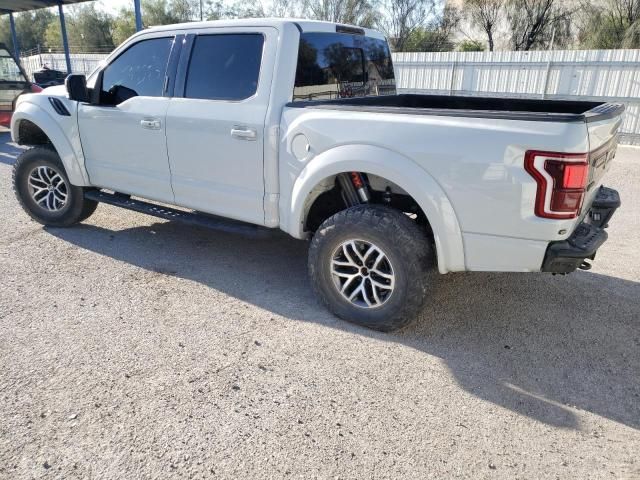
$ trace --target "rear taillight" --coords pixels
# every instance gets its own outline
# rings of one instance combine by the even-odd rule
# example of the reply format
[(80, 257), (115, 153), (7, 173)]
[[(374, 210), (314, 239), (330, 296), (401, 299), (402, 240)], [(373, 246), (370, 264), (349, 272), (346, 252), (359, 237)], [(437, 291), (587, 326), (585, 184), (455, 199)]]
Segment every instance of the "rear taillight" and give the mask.
[(566, 154), (550, 152), (527, 151), (525, 155), (525, 169), (537, 181), (537, 189), (535, 205), (535, 214), (541, 218), (562, 219), (573, 219), (579, 215), (584, 197), (589, 171), (589, 154)]

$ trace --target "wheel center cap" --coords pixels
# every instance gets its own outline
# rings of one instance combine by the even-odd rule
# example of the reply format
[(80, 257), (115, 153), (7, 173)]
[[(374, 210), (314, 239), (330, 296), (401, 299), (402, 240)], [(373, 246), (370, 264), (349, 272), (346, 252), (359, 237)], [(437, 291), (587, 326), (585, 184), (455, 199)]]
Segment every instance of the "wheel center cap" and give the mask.
[(369, 274), (369, 272), (367, 268), (366, 267), (362, 267), (360, 271), (360, 273), (364, 276), (368, 276)]
[(48, 185), (47, 188), (47, 190), (51, 192), (51, 191), (55, 190), (54, 189), (53, 185)]

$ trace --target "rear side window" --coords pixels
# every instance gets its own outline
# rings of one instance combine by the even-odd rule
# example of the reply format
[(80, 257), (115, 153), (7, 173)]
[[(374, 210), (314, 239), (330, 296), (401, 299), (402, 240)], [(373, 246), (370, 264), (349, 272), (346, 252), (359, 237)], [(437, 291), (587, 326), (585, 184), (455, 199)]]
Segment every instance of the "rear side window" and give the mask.
[(293, 98), (294, 101), (387, 95), (396, 93), (394, 73), (390, 52), (387, 44), (384, 40), (358, 35), (321, 32), (323, 33), (303, 33), (300, 40)]
[(133, 45), (108, 65), (104, 71), (102, 87), (102, 97), (105, 102), (116, 104), (135, 96), (141, 96), (162, 97), (167, 65), (174, 38), (170, 37), (145, 40)]
[(215, 35), (203, 35), (196, 37), (190, 60), (186, 81), (185, 97), (197, 99), (224, 100), (239, 101), (253, 96), (257, 91), (264, 39), (263, 34), (217, 34)]

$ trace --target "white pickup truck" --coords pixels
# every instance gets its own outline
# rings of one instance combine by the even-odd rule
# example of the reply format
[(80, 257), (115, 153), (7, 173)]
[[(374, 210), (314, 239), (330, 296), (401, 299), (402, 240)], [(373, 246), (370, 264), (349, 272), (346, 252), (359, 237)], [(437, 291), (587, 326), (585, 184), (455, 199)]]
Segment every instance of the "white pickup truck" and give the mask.
[(604, 229), (620, 201), (617, 191), (600, 186), (614, 156), (623, 107), (617, 104), (513, 99), (397, 95), (390, 52), (384, 37), (375, 31), (332, 23), (278, 19), (245, 20), (182, 24), (146, 29), (117, 48), (89, 78), (71, 74), (64, 85), (20, 97), (12, 121), (12, 137), (18, 144), (34, 146), (21, 155), (14, 167), (14, 186), (18, 200), (32, 218), (48, 226), (69, 226), (90, 217), (99, 201), (165, 218), (230, 230), (255, 231), (278, 228), (298, 239), (310, 239), (309, 269), (312, 284), (329, 309), (341, 318), (383, 331), (403, 326), (419, 313), (438, 272), (513, 271), (564, 273), (587, 268), (607, 236)]

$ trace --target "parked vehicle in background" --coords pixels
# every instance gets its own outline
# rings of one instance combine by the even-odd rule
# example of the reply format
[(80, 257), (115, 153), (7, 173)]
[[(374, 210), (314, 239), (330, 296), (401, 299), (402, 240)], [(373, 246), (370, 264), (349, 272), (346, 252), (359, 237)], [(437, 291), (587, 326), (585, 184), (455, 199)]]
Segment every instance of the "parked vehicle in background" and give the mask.
[[(227, 229), (279, 228), (298, 239), (312, 239), (308, 266), (313, 286), (326, 305), (339, 317), (383, 331), (401, 327), (417, 316), (439, 272), (478, 271), (516, 271), (564, 273), (587, 268), (607, 236), (604, 228), (621, 201), (616, 191), (601, 186), (615, 153), (622, 108), (619, 104), (396, 94), (394, 71), (385, 37), (371, 30), (325, 22), (258, 19), (168, 25), (143, 31), (120, 46), (88, 80), (79, 74), (68, 77), (66, 88), (52, 87), (42, 94), (21, 96), (11, 125), (14, 141), (35, 147), (19, 157), (14, 170), (14, 189), (27, 214), (47, 226), (69, 226), (90, 217), (99, 201), (165, 218)], [(157, 203), (178, 205), (179, 210)]]
[(24, 71), (16, 60), (4, 44), (0, 44), (0, 125), (9, 128), (17, 97), (25, 93), (36, 93), (42, 90), (39, 86), (31, 83), (28, 79)]
[(65, 72), (49, 68), (47, 65), (43, 65), (39, 70), (33, 72), (33, 77), (36, 84), (42, 88), (47, 88), (51, 86), (63, 85), (67, 76), (67, 72)]

